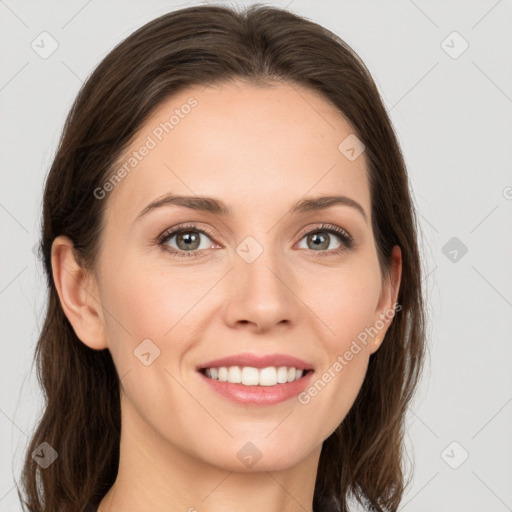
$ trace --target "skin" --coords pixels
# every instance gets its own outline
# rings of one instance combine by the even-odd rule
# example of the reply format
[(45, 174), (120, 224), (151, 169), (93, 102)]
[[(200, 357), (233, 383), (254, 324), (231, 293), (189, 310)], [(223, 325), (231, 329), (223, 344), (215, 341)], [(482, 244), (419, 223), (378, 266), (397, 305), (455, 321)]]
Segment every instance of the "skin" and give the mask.
[[(208, 389), (194, 369), (198, 363), (242, 352), (261, 354), (284, 353), (310, 361), (316, 370), (312, 383), (331, 367), (365, 328), (372, 326), (396, 304), (401, 274), (400, 248), (393, 249), (390, 279), (385, 279), (380, 272), (371, 224), (371, 205), (364, 153), (351, 162), (337, 149), (340, 142), (355, 131), (330, 103), (313, 91), (282, 83), (263, 88), (240, 82), (206, 88), (192, 87), (168, 99), (153, 112), (119, 162), (142, 146), (154, 129), (192, 96), (199, 102), (106, 197), (106, 224), (96, 270), (88, 273), (75, 262), (70, 240), (58, 236), (52, 247), (53, 272), (62, 307), (80, 340), (94, 350), (110, 349), (121, 381), (122, 430), (119, 473), (115, 483), (101, 503), (100, 511), (171, 510), (217, 512), (237, 510), (256, 512), (311, 511), (316, 473), (322, 444), (348, 413), (363, 383), (370, 355), (378, 349), (391, 320), (385, 320), (384, 326), (308, 404), (300, 404), (296, 397), (270, 406), (246, 406), (232, 402)], [(210, 230), (215, 236), (202, 235), (198, 258), (173, 256), (154, 241), (164, 230), (189, 221)], [(149, 203), (167, 193), (215, 197), (224, 201), (234, 213), (224, 216), (168, 204), (134, 220)], [(367, 220), (354, 208), (340, 204), (320, 211), (290, 214), (291, 205), (301, 198), (333, 194), (349, 196), (363, 207)], [(344, 242), (332, 233), (326, 249), (317, 249), (303, 231), (319, 229), (323, 222), (339, 226), (353, 237), (357, 246), (339, 254), (333, 252)], [(159, 348), (161, 354), (147, 367), (132, 352), (147, 337)], [(250, 235), (264, 250), (250, 265), (235, 250)], [(236, 454), (248, 441), (254, 444), (262, 456), (252, 467), (245, 466)], [(166, 246), (185, 252), (175, 236)]]

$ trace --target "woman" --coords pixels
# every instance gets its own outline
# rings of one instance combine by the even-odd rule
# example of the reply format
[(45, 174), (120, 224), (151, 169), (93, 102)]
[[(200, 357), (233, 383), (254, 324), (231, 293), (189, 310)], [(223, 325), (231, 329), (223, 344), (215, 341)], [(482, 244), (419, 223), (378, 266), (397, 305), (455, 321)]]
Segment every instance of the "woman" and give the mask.
[(277, 8), (254, 6), (242, 12), (220, 6), (199, 6), (168, 13), (138, 29), (105, 58), (83, 86), (71, 110), (45, 186), (41, 245), (49, 291), (46, 319), (35, 354), (47, 405), (28, 449), (23, 475), (23, 503), (28, 511), (137, 511), (142, 510), (347, 511), (353, 498), (370, 510), (397, 511), (405, 486), (402, 463), (405, 414), (420, 376), (425, 349), (424, 316), (416, 222), (405, 166), (393, 129), (371, 76), (359, 58), (343, 41), (317, 24)]

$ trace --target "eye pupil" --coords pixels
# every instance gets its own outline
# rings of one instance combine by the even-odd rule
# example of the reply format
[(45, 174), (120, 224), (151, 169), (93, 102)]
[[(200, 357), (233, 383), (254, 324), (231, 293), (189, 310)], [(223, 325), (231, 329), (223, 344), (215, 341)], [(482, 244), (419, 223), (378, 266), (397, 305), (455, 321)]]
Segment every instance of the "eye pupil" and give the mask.
[(319, 233), (314, 233), (309, 235), (308, 240), (313, 242), (316, 248), (327, 249), (329, 245), (329, 237), (330, 236)]
[[(178, 247), (181, 249), (190, 250), (188, 249), (194, 250), (199, 246), (200, 242), (198, 233), (191, 231), (187, 231), (179, 234), (177, 236), (176, 242)], [(181, 242), (185, 242), (184, 247), (180, 246)]]

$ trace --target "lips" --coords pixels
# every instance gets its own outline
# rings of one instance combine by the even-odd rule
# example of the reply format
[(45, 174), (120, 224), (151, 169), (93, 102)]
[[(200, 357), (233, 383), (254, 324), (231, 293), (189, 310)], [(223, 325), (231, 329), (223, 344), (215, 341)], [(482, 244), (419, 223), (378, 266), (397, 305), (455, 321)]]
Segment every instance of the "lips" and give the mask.
[(260, 369), (270, 367), (292, 367), (303, 370), (313, 370), (313, 364), (293, 356), (281, 354), (260, 355), (245, 353), (204, 362), (197, 366), (198, 371), (204, 370), (210, 368), (229, 367), (234, 366), (247, 367), (251, 367)]

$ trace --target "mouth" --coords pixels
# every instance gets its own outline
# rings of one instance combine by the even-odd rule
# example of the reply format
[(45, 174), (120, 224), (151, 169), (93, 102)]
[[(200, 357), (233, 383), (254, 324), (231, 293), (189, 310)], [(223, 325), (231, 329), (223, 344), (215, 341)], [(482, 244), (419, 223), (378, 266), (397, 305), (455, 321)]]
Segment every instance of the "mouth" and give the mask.
[(260, 368), (244, 366), (212, 366), (199, 369), (198, 374), (209, 390), (222, 397), (243, 406), (272, 406), (296, 398), (310, 383), (314, 373), (314, 369), (299, 369), (295, 367), (266, 367)]
[(270, 366), (263, 368), (259, 368), (248, 366), (240, 366), (227, 366), (200, 368), (199, 372), (207, 378), (221, 382), (225, 382), (231, 384), (240, 384), (244, 386), (249, 386), (272, 387), (297, 381), (303, 379), (314, 371), (311, 369), (297, 368), (293, 366)]
[(242, 406), (271, 406), (294, 398), (306, 388), (312, 379), (315, 371), (312, 363), (287, 354), (266, 354), (240, 353), (218, 359), (203, 362), (196, 366), (197, 371), (208, 390)]

